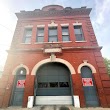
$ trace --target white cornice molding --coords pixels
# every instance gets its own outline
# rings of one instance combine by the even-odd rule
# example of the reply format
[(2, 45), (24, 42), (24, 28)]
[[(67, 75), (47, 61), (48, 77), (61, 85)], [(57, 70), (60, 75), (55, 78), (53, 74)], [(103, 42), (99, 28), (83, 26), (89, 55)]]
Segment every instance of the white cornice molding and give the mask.
[(44, 25), (37, 25), (38, 28), (42, 28), (46, 26)]
[(79, 26), (83, 24), (81, 23), (76, 22), (78, 23), (73, 23), (74, 26), (80, 25)]
[(69, 23), (64, 23), (66, 24), (61, 24), (62, 28), (63, 27), (69, 26)]
[(33, 28), (33, 25), (25, 25), (27, 26), (23, 26), (26, 28)]
[(50, 24), (48, 24), (48, 27), (57, 27), (59, 25), (57, 24), (53, 21), (52, 20)]

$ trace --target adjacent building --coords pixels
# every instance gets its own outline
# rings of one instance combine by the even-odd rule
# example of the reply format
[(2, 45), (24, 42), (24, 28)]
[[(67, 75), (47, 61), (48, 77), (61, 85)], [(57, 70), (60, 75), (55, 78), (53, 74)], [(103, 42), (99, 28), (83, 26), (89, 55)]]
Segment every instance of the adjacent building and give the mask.
[(36, 8), (34, 11), (22, 11), (16, 14), (18, 19), (15, 31), (12, 42), (11, 47), (8, 51), (8, 55), (1, 81), (0, 82), (0, 107), (19, 106), (26, 107), (28, 100), (28, 96), (34, 96), (34, 106), (39, 105), (63, 105), (61, 104), (70, 105), (74, 105), (75, 101), (75, 97), (79, 97), (80, 105), (82, 107), (99, 107), (97, 106), (106, 107), (110, 107), (110, 79), (107, 73), (102, 56), (100, 51), (102, 47), (98, 45), (93, 29), (90, 19), (89, 15), (91, 11), (91, 8), (82, 7), (80, 8), (74, 8), (68, 7), (64, 8), (63, 6), (55, 5), (44, 6), (41, 10)]

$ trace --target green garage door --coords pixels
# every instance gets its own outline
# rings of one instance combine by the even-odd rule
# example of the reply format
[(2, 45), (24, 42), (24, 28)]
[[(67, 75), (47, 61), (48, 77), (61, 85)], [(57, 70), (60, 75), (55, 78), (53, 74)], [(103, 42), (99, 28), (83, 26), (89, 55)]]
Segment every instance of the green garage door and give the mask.
[[(61, 99), (62, 100), (62, 104), (65, 99), (65, 98), (68, 99), (70, 104), (73, 103), (69, 100), (73, 99), (71, 97), (71, 92), (70, 77), (70, 73), (67, 67), (64, 65), (60, 63), (50, 63), (46, 64), (40, 67), (36, 74), (36, 96), (38, 97), (36, 97), (37, 102), (40, 102), (37, 99), (42, 100), (41, 102), (42, 105), (42, 102), (46, 104), (45, 101), (48, 97), (52, 102), (53, 99), (53, 104), (57, 103), (57, 100), (60, 104), (59, 100)], [(63, 97), (58, 97), (61, 96)], [(66, 97), (64, 97), (65, 95)], [(49, 101), (48, 103), (50, 103)], [(40, 97), (41, 96), (43, 97)]]

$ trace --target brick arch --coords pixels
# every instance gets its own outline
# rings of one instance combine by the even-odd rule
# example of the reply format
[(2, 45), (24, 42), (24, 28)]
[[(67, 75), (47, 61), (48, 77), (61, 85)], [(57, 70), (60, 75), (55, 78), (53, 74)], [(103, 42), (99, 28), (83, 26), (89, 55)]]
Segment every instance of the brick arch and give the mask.
[(25, 65), (21, 64), (19, 65), (13, 70), (12, 75), (16, 75), (17, 72), (19, 68), (25, 68), (26, 70), (26, 75), (29, 75), (29, 68)]
[(40, 66), (42, 66), (44, 64), (52, 62), (55, 62), (61, 63), (67, 66), (70, 71), (71, 74), (76, 74), (75, 70), (71, 64), (67, 61), (63, 59), (57, 58), (53, 61), (50, 60), (52, 59), (49, 58), (44, 60), (43, 60), (37, 63), (34, 67), (31, 73), (31, 75), (36, 75), (36, 73)]
[(96, 73), (96, 69), (95, 68), (92, 64), (85, 62), (83, 63), (78, 66), (78, 71), (77, 69), (78, 73), (81, 73), (81, 69), (83, 66), (87, 66), (91, 69), (92, 73)]

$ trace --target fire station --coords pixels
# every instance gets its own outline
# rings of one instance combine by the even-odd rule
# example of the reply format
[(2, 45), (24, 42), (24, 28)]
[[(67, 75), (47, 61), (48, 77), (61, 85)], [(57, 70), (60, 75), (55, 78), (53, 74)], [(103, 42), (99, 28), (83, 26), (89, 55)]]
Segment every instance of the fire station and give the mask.
[(101, 51), (102, 47), (98, 45), (96, 37), (94, 33), (93, 29), (89, 15), (91, 11), (91, 8), (82, 7), (78, 8), (65, 7), (58, 5), (49, 5), (40, 9), (36, 9), (33, 11), (21, 11), (15, 14), (18, 19), (14, 35), (12, 41), (11, 46), (9, 50), (7, 50), (8, 54), (7, 60), (5, 66), (3, 75), (0, 81), (0, 107), (19, 106), (26, 107), (28, 102), (28, 97), (33, 95), (34, 99), (33, 106), (42, 105), (75, 105), (75, 99), (76, 95), (79, 99), (80, 107), (110, 107), (110, 79), (108, 75), (107, 76), (107, 71), (100, 51)]

